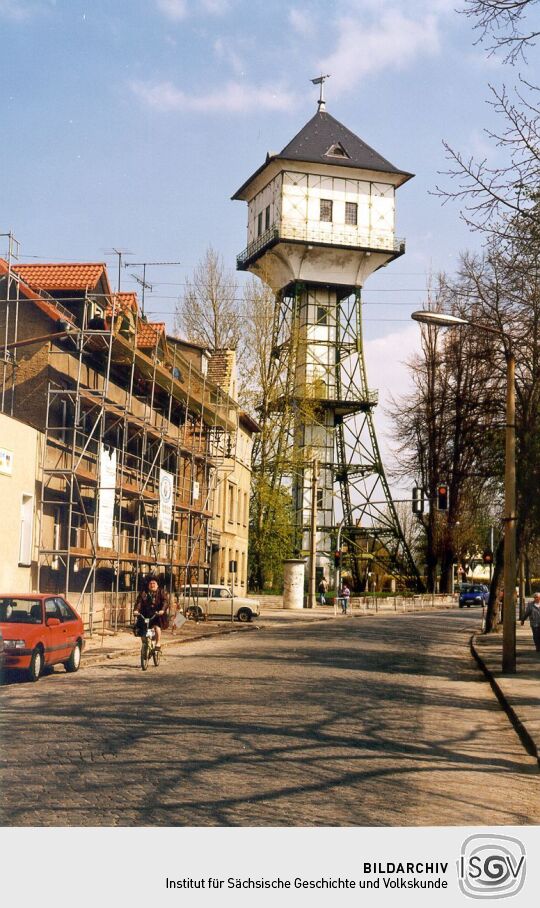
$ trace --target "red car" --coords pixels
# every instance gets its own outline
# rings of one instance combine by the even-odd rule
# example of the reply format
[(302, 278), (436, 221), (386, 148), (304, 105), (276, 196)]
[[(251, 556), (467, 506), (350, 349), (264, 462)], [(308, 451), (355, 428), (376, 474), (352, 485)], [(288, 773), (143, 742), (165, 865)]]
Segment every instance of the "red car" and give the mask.
[(68, 672), (76, 672), (79, 668), (84, 642), (84, 631), (82, 619), (63, 597), (49, 594), (34, 594), (12, 595), (0, 594), (0, 631), (4, 641), (4, 668), (9, 669), (26, 669), (32, 682), (38, 680), (44, 667), (62, 662)]

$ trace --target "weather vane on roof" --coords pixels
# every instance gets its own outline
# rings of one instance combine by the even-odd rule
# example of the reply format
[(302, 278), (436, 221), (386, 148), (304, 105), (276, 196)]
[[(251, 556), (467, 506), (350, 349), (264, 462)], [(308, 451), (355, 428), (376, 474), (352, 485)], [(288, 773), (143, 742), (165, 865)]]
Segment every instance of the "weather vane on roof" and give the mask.
[(326, 104), (324, 97), (324, 83), (326, 79), (330, 78), (330, 74), (322, 75), (318, 77), (311, 79), (312, 84), (320, 86), (320, 96), (318, 102), (318, 108), (320, 112), (325, 110)]

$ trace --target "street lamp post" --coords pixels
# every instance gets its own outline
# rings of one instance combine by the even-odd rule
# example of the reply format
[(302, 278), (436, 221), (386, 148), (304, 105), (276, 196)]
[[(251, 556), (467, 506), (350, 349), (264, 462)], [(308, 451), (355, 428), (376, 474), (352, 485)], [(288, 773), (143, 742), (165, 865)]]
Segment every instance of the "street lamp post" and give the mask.
[[(505, 433), (505, 496), (504, 519), (504, 586), (502, 672), (510, 674), (516, 672), (516, 620), (514, 599), (516, 578), (516, 469), (515, 446), (515, 355), (510, 347), (505, 352), (507, 371)], [(414, 320), (425, 324), (446, 327), (464, 326), (474, 328), (494, 334), (501, 338), (505, 336), (501, 330), (488, 325), (478, 323), (444, 313), (421, 310), (410, 315)]]

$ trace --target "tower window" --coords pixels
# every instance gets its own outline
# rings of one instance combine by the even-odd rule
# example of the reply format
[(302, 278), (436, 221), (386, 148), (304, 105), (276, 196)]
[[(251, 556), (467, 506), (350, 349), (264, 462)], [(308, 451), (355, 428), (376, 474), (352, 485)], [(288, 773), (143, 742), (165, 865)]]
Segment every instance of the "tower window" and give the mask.
[(263, 215), (262, 211), (258, 214), (257, 223), (257, 236), (260, 237), (262, 233)]
[(352, 225), (356, 226), (358, 218), (358, 207), (357, 203), (351, 202), (345, 202), (345, 223), (348, 225)]
[(327, 321), (328, 311), (326, 307), (317, 306), (317, 324), (322, 325), (326, 325)]
[(265, 230), (268, 230), (270, 227), (270, 205), (268, 205), (265, 210)]
[(320, 220), (327, 222), (332, 222), (333, 218), (333, 204), (332, 200), (324, 199), (320, 199)]

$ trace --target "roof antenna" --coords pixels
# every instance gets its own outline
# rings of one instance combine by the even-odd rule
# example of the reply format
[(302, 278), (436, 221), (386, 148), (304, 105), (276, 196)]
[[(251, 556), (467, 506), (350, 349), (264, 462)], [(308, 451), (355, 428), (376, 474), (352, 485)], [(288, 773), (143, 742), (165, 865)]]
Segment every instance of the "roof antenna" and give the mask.
[(330, 76), (330, 74), (322, 75), (311, 80), (312, 84), (316, 85), (320, 85), (320, 96), (318, 102), (318, 108), (319, 112), (325, 111), (326, 107), (326, 103), (324, 97), (324, 83)]

